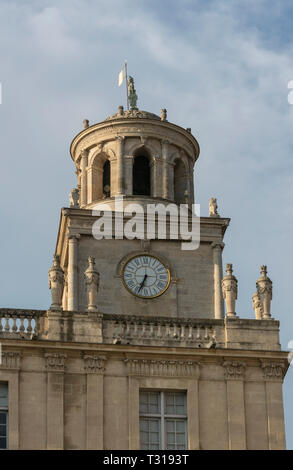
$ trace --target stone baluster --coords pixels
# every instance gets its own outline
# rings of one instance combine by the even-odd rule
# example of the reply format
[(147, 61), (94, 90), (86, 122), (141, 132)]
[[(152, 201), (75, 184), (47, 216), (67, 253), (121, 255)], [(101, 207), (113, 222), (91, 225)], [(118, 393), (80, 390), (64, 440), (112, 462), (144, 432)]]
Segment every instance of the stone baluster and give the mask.
[(24, 317), (22, 316), (20, 316), (20, 325), (19, 330), (20, 334), (23, 334), (25, 332)]
[(5, 314), (5, 332), (8, 333), (10, 332), (10, 328), (9, 321), (10, 316), (9, 314)]
[(259, 296), (262, 308), (262, 318), (265, 319), (270, 319), (271, 317), (271, 311), (272, 289), (272, 281), (268, 278), (267, 273), (267, 267), (265, 266), (261, 266), (261, 277), (258, 279), (256, 284), (257, 288), (257, 292)]
[(227, 309), (226, 316), (229, 318), (235, 318), (236, 316), (235, 309), (235, 305), (237, 297), (237, 280), (233, 274), (232, 264), (226, 264), (226, 274), (222, 281), (222, 288), (223, 296), (225, 300), (226, 304), (226, 311)]
[(62, 299), (64, 283), (64, 273), (60, 265), (60, 261), (59, 256), (55, 255), (54, 257), (53, 264), (49, 271), (49, 287), (51, 291), (52, 303), (50, 309), (53, 310), (62, 310)]
[(88, 259), (89, 264), (84, 274), (85, 276), (85, 281), (88, 299), (88, 305), (87, 310), (90, 311), (96, 312), (97, 310), (97, 300), (99, 284), (99, 274), (96, 269), (95, 266), (95, 258), (90, 256)]
[(13, 322), (12, 327), (12, 331), (13, 333), (17, 332), (17, 322), (16, 324), (17, 318), (17, 314), (13, 313), (15, 314), (12, 314), (12, 318)]
[(252, 298), (253, 308), (255, 313), (255, 317), (257, 320), (261, 320), (263, 315), (262, 303), (261, 302), (260, 295), (257, 293), (259, 292), (255, 292)]

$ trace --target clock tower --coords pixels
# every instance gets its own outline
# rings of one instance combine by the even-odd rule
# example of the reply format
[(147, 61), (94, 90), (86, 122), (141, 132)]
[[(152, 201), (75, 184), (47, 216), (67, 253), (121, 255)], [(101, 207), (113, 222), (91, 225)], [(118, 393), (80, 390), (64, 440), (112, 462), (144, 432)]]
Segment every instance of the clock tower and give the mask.
[(0, 412), (2, 435), (0, 446), (18, 449), (166, 449), (183, 450), (214, 449), (285, 449), (282, 384), (288, 366), (287, 353), (282, 351), (279, 342), (279, 323), (271, 314), (272, 283), (263, 265), (253, 298), (251, 319), (241, 318), (236, 308), (238, 284), (231, 265), (227, 263), (225, 276), (222, 267), (223, 237), (231, 219), (219, 216), (215, 197), (210, 199), (209, 214), (201, 216), (197, 242), (190, 250), (186, 236), (195, 221), (194, 206), (194, 175), (200, 147), (192, 132), (168, 121), (165, 108), (158, 115), (132, 107), (129, 111), (120, 106), (117, 113), (96, 124), (84, 120), (83, 129), (72, 141), (70, 151), (77, 175), (77, 187), (71, 191), (69, 207), (62, 208), (53, 264), (49, 271), (49, 283), (53, 302), (47, 311), (0, 309), (0, 338), (3, 352), (0, 367)]

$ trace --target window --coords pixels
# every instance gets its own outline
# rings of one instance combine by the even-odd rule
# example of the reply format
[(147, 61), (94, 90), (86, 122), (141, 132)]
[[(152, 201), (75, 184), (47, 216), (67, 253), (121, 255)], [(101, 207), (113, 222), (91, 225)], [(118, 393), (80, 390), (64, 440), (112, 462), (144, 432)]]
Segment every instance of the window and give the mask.
[(0, 449), (7, 449), (8, 447), (8, 383), (4, 382), (0, 382)]
[(110, 164), (109, 160), (106, 160), (103, 167), (103, 192), (106, 197), (110, 197)]
[(175, 450), (183, 450), (187, 448), (187, 425), (186, 402), (186, 392), (176, 392), (168, 391), (164, 392), (148, 391), (140, 391), (140, 449), (147, 450), (157, 449), (166, 450), (170, 449)]

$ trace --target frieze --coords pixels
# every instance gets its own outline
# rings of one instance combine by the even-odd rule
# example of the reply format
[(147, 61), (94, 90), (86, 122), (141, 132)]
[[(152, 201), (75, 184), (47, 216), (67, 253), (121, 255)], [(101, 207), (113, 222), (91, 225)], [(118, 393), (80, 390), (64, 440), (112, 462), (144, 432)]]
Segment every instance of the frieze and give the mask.
[(124, 361), (126, 365), (128, 375), (135, 376), (157, 376), (180, 377), (198, 377), (199, 373), (199, 363), (194, 361), (190, 361), (186, 360), (179, 361), (166, 359), (156, 360), (158, 359), (129, 359), (129, 358)]

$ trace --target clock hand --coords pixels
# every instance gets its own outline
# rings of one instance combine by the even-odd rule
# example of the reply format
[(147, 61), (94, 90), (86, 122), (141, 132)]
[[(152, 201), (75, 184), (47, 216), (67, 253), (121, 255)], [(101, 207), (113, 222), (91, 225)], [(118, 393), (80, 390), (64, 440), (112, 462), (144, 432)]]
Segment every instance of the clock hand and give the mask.
[(147, 277), (148, 277), (146, 273), (144, 277), (144, 278), (141, 284), (140, 285), (140, 289), (139, 287), (138, 294), (142, 288)]

